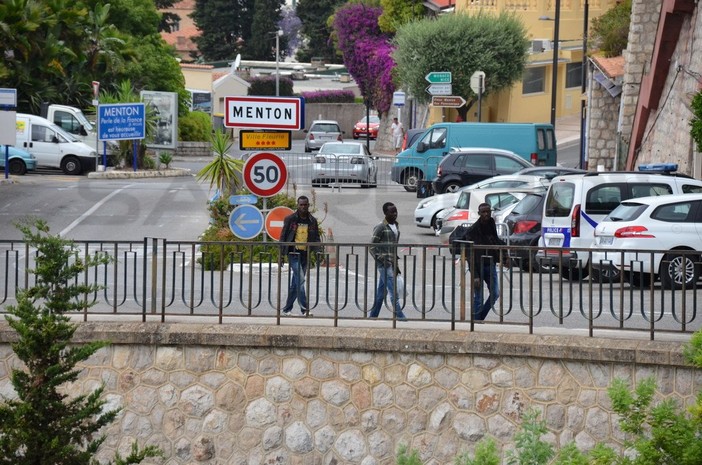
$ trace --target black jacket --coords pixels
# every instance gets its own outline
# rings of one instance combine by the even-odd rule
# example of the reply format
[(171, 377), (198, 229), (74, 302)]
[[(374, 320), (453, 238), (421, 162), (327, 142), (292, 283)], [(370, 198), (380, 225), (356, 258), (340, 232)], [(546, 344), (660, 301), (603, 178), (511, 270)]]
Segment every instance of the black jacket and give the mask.
[(499, 237), (496, 228), (496, 224), (493, 218), (489, 218), (488, 222), (484, 223), (479, 220), (474, 223), (468, 228), (466, 240), (471, 241), (476, 245), (483, 246), (493, 246), (491, 247), (475, 247), (473, 251), (473, 263), (470, 264), (471, 273), (477, 278), (481, 277), (483, 267), (478, 265), (482, 263), (484, 265), (490, 263), (490, 259), (487, 257), (492, 257), (492, 264), (498, 264), (500, 259), (500, 251), (498, 247), (505, 244)]
[[(284, 220), (283, 229), (282, 227), (280, 242), (286, 243), (287, 242), (291, 243), (295, 241), (295, 237), (297, 226), (301, 219), (297, 211), (292, 214), (287, 216)], [(319, 225), (317, 219), (309, 213), (308, 242), (321, 242), (320, 236)], [(294, 251), (294, 246), (284, 245), (282, 252), (284, 255)], [(314, 252), (316, 249), (310, 249), (309, 252)]]

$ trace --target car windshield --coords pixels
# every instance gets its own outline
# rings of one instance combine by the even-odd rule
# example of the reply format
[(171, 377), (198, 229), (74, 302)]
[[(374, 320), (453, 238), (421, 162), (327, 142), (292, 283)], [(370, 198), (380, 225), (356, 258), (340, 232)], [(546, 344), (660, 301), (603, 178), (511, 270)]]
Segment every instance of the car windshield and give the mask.
[(312, 127), (311, 132), (340, 132), (340, 131), (339, 127), (335, 124), (331, 124), (324, 123), (320, 124), (316, 124)]
[(470, 203), (470, 199), (471, 193), (466, 191), (460, 193), (460, 195), (456, 203), (455, 207), (461, 209), (467, 209)]
[(631, 221), (639, 217), (647, 207), (647, 205), (638, 203), (629, 202), (622, 203), (612, 211), (603, 221), (610, 221), (614, 222), (621, 221)]
[(520, 215), (528, 213), (535, 209), (539, 209), (542, 207), (542, 203), (544, 196), (536, 194), (529, 194), (521, 200), (514, 208), (511, 213), (513, 215)]
[(340, 143), (336, 144), (324, 144), (320, 150), (319, 154), (349, 154), (358, 155), (363, 154), (362, 146), (357, 144), (347, 144)]
[[(373, 124), (379, 123), (379, 117), (375, 116), (371, 116), (370, 119), (370, 123)], [(367, 120), (366, 117), (364, 117), (359, 121), (362, 123), (366, 123)]]

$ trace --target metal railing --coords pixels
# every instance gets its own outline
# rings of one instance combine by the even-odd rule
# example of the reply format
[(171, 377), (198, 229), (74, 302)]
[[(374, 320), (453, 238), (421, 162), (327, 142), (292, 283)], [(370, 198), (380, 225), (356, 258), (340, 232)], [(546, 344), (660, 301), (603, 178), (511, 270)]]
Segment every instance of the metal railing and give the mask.
[[(697, 279), (702, 268), (698, 252), (680, 251), (684, 258), (683, 267), (695, 272), (695, 279), (676, 288), (657, 281), (650, 283), (640, 279), (641, 263), (666, 251), (643, 251), (626, 262), (630, 272), (615, 274), (597, 273), (597, 279), (580, 278), (593, 273), (592, 259), (581, 269), (582, 260), (568, 263), (560, 252), (548, 256), (537, 265), (534, 248), (506, 246), (500, 248), (500, 261), (484, 256), (485, 248), (464, 246), (461, 256), (451, 256), (448, 247), (411, 244), (399, 244), (397, 265), (404, 278), (407, 293), (398, 296), (404, 313), (410, 321), (435, 322), (440, 327), (455, 329), (458, 323), (473, 330), (478, 322), (473, 319), (473, 281), (467, 268), (473, 253), (498, 264), (498, 281), (501, 295), (483, 323), (526, 327), (531, 334), (538, 328), (565, 328), (585, 330), (592, 337), (597, 330), (620, 330), (644, 333), (651, 339), (662, 333), (691, 333), (702, 327), (698, 311), (701, 290)], [(101, 285), (101, 290), (85, 296), (84, 320), (132, 317), (142, 321), (179, 321), (197, 318), (222, 323), (242, 318), (265, 318), (280, 325), (280, 311), (287, 297), (290, 274), (288, 267), (278, 265), (279, 243), (251, 242), (173, 242), (162, 239), (146, 238), (140, 242), (76, 241), (83, 259), (103, 251), (113, 257), (112, 263), (85, 269), (78, 282)], [(311, 255), (305, 286), (312, 318), (330, 320), (336, 326), (366, 318), (374, 301), (378, 274), (367, 243), (326, 243)], [(0, 312), (6, 313), (8, 305), (16, 305), (18, 292), (34, 285), (35, 251), (22, 241), (0, 241)], [(380, 318), (393, 319), (387, 296)], [(579, 255), (593, 257), (588, 249), (578, 249)], [(512, 256), (510, 268), (500, 264)], [(300, 312), (297, 302), (293, 312)]]

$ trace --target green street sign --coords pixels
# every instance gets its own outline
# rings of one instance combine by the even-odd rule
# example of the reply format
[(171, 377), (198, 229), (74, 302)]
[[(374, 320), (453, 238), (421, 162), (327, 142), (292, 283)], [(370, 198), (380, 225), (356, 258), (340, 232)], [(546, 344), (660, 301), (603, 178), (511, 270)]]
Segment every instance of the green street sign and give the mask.
[(425, 76), (426, 81), (432, 84), (438, 84), (442, 83), (447, 84), (452, 82), (452, 72), (431, 72)]

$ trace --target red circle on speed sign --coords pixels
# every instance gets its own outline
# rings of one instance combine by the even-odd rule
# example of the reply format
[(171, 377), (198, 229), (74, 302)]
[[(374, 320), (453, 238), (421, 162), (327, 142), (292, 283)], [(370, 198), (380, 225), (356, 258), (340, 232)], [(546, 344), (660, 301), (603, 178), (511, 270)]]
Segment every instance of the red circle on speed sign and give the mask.
[(295, 211), (290, 208), (283, 206), (278, 206), (269, 211), (265, 219), (265, 227), (266, 231), (271, 238), (277, 241), (280, 241), (284, 219)]
[(269, 152), (259, 152), (249, 157), (244, 164), (242, 171), (243, 182), (250, 192), (260, 197), (270, 197), (278, 193), (285, 185), (287, 181), (287, 170), (285, 165), (281, 158), (274, 154)]

